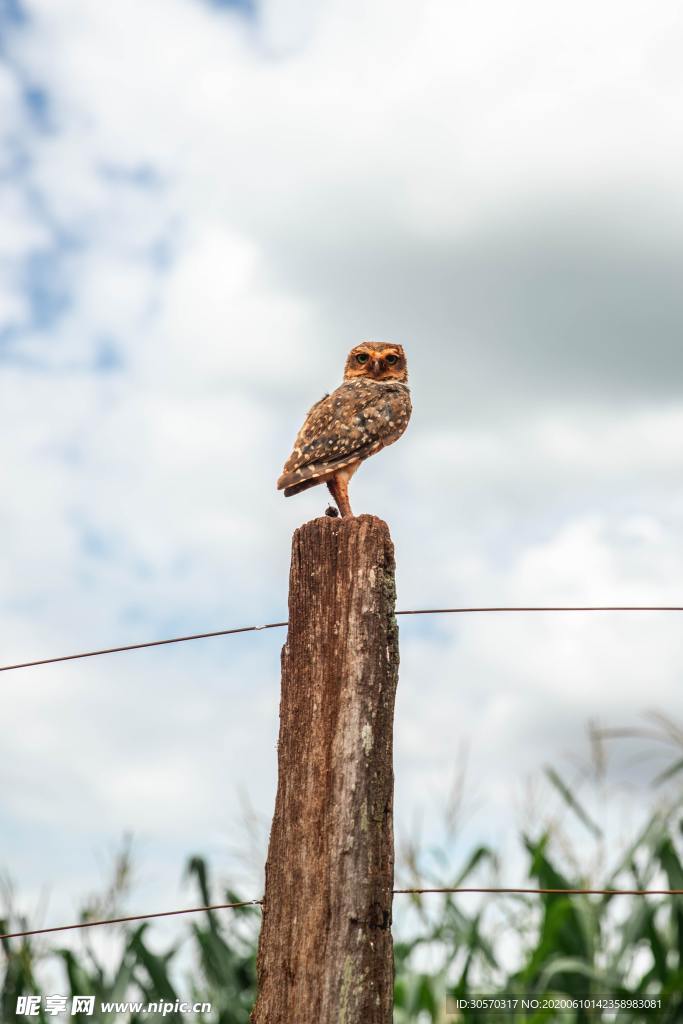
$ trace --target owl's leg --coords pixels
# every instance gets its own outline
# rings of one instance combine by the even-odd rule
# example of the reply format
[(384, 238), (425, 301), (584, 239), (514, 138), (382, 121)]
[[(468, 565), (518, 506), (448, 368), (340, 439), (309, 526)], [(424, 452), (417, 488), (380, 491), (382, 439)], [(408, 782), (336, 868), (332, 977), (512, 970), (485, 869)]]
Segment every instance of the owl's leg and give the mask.
[(334, 475), (327, 483), (328, 488), (338, 507), (342, 517), (353, 517), (348, 494), (348, 484), (350, 479), (357, 470), (360, 462), (341, 470)]
[(327, 484), (329, 490), (339, 510), (342, 517), (352, 517), (353, 515), (348, 496), (348, 480), (341, 481), (336, 475)]

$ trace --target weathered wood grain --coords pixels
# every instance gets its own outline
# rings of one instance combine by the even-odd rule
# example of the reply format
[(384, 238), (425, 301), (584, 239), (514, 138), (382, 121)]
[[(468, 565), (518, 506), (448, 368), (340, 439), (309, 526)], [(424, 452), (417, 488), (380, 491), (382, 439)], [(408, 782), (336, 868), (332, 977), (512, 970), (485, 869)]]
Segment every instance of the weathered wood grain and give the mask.
[(393, 839), (393, 719), (398, 670), (398, 634), (395, 619), (394, 551), (387, 525), (375, 517), (363, 516), (352, 519), (318, 519), (304, 525), (294, 535), (291, 562), (288, 637), (283, 649), (277, 796), (268, 854), (263, 924), (258, 955), (259, 996), (251, 1018), (255, 1024), (391, 1024), (393, 996), (391, 917), (394, 860)]

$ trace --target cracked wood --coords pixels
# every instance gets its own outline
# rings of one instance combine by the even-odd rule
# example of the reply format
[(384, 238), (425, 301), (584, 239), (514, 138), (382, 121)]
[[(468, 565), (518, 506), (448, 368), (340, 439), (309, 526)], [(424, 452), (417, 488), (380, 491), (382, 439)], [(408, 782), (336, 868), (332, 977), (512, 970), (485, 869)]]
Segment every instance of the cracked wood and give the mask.
[(393, 997), (391, 918), (394, 861), (393, 838), (393, 719), (398, 670), (398, 634), (395, 619), (394, 550), (386, 524), (373, 516), (349, 519), (319, 518), (299, 528), (293, 537), (289, 605), (289, 632), (283, 649), (277, 796), (268, 854), (263, 922), (258, 955), (259, 994), (252, 1018), (253, 1024), (391, 1024)]

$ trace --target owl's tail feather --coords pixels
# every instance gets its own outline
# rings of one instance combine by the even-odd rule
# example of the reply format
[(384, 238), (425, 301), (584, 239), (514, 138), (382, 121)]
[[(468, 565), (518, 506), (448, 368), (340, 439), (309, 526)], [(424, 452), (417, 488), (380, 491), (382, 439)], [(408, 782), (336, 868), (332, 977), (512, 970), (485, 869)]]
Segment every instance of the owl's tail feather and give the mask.
[(343, 461), (313, 464), (282, 474), (277, 483), (278, 490), (284, 490), (285, 497), (292, 496), (314, 486), (327, 482), (338, 472), (359, 461), (357, 453), (353, 458), (347, 458)]
[(324, 483), (333, 474), (329, 474), (322, 478), (316, 477), (288, 487), (284, 488), (284, 496), (289, 497), (315, 486)]

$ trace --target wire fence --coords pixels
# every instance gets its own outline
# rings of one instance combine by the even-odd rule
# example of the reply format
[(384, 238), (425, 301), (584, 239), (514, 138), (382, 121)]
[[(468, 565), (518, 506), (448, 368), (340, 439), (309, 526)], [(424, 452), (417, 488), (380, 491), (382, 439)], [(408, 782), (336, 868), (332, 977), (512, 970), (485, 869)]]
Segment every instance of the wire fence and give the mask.
[[(628, 896), (657, 896), (672, 897), (683, 896), (683, 889), (620, 889), (489, 887), (439, 887), (435, 888), (402, 888), (393, 890), (393, 895), (416, 895), (439, 894), (601, 896), (605, 897)], [(401, 610), (396, 612), (397, 616), (503, 613), (577, 613), (683, 612), (683, 606), (643, 605), (599, 605), (559, 606), (486, 606)], [(225, 629), (93, 650), (0, 666), (0, 672), (4, 672), (142, 649), (238, 634), (287, 627), (288, 621), (278, 622)], [(262, 899), (219, 904), (82, 922), (72, 924), (0, 934), (0, 942), (64, 932), (231, 909), (235, 910), (264, 905)]]
[[(287, 620), (259, 625), (252, 625), (129, 644), (22, 662), (0, 666), (0, 672), (5, 672), (143, 649), (250, 632), (256, 632), (289, 626)], [(406, 616), (501, 613), (626, 613), (635, 612), (678, 613), (683, 612), (683, 606), (613, 605), (601, 605), (599, 606), (495, 606), (440, 608), (396, 611), (396, 616)]]
[[(393, 895), (463, 894), (498, 895), (533, 895), (594, 896), (614, 897), (619, 896), (663, 896), (670, 897), (683, 896), (683, 889), (602, 889), (580, 888), (535, 888), (513, 887), (441, 887), (437, 888), (402, 888), (393, 890)], [(97, 927), (129, 923), (231, 909), (240, 909), (263, 906), (263, 898), (233, 903), (217, 904), (167, 911), (80, 922), (72, 924), (0, 934), (0, 941), (38, 936)]]

